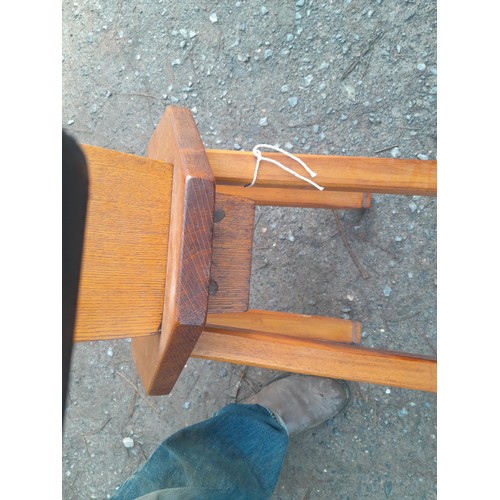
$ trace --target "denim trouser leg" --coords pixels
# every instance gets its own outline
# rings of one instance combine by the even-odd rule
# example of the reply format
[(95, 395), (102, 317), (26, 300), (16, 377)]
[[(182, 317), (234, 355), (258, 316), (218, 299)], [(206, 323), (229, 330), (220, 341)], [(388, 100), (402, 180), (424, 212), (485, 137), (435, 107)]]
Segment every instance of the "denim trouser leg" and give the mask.
[(286, 430), (267, 409), (258, 405), (229, 404), (210, 419), (181, 430), (165, 440), (156, 450), (141, 468), (124, 483), (113, 497), (114, 500), (135, 499), (152, 492), (157, 494), (148, 495), (146, 499), (224, 499), (249, 499), (253, 500), (269, 498), (276, 485), (288, 444), (288, 435)]

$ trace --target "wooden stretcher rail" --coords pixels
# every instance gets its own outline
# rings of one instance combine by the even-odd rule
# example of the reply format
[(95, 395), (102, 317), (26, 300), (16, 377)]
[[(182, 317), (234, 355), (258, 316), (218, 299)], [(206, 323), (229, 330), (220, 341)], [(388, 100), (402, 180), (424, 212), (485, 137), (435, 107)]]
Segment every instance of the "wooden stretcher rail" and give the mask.
[(192, 352), (192, 357), (259, 367), (318, 376), (385, 385), (432, 392), (437, 391), (437, 362), (435, 358), (404, 353), (371, 349), (358, 346), (324, 341), (301, 339), (268, 333), (232, 331), (219, 329), (206, 328)]
[[(437, 192), (437, 163), (433, 160), (396, 159), (338, 156), (312, 155), (300, 155), (295, 155), (305, 162), (317, 175), (313, 180), (327, 190), (356, 192), (435, 196)], [(215, 177), (218, 184), (245, 186), (251, 182), (254, 174), (256, 159), (251, 152), (215, 150), (206, 150), (207, 156)], [(261, 162), (255, 187), (292, 188), (310, 191), (315, 189), (299, 179), (268, 162)], [(304, 175), (302, 168), (294, 161), (278, 153), (265, 153), (269, 157), (278, 161)]]
[(216, 189), (218, 193), (248, 198), (254, 200), (256, 205), (266, 206), (278, 206), (312, 208), (353, 209), (370, 208), (371, 197), (369, 193), (356, 192), (356, 193), (336, 191), (323, 191), (307, 189), (293, 189), (265, 188), (255, 187), (247, 188), (240, 186), (221, 184), (217, 184)]
[(315, 316), (282, 312), (259, 310), (251, 310), (241, 313), (219, 314), (209, 314), (207, 318), (206, 329), (214, 328), (219, 329), (225, 328), (234, 330), (255, 331), (279, 334), (285, 334), (289, 336), (320, 340), (359, 344), (361, 339), (361, 323), (354, 321), (331, 317)]

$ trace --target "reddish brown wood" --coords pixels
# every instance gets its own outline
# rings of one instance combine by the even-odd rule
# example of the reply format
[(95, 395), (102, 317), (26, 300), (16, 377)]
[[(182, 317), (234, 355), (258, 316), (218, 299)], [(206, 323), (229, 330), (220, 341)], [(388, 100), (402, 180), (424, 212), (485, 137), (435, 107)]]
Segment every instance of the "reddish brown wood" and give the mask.
[(425, 391), (437, 392), (437, 363), (435, 358), (391, 351), (376, 350), (349, 344), (299, 338), (260, 332), (245, 332), (211, 328), (202, 334), (192, 353), (192, 357), (260, 367), (264, 368), (318, 376), (394, 386)]
[(211, 270), (211, 280), (208, 309), (208, 313), (225, 313), (242, 312), (247, 310), (249, 301), (254, 222), (254, 202), (245, 198), (233, 197), (217, 193), (216, 201)]
[[(296, 156), (304, 161), (317, 175), (313, 181), (329, 190), (338, 191), (436, 196), (437, 190), (437, 163), (433, 160), (398, 159), (298, 154)], [(207, 150), (207, 156), (215, 176), (217, 184), (243, 186), (252, 182), (256, 160), (251, 152), (215, 150)], [(267, 162), (262, 162), (255, 187), (310, 189), (304, 181)], [(265, 156), (275, 159), (302, 174), (304, 173), (296, 162), (279, 153), (266, 153)]]
[(289, 188), (275, 188), (255, 187), (247, 188), (240, 186), (221, 184), (216, 184), (217, 193), (222, 193), (230, 195), (243, 197), (254, 200), (256, 205), (279, 206), (313, 208), (359, 209), (370, 207), (371, 197), (369, 193), (365, 193), (357, 192), (353, 193), (337, 191), (320, 191), (314, 188), (295, 189)]
[(148, 394), (165, 394), (171, 391), (203, 329), (207, 315), (215, 193), (215, 183), (202, 142), (189, 110), (178, 107), (168, 107), (148, 143), (147, 157), (173, 164), (173, 178), (171, 212), (168, 247), (164, 306), (160, 336), (136, 338), (132, 340), (132, 353), (143, 384)]
[(205, 330), (214, 329), (218, 330), (224, 329), (279, 334), (301, 338), (359, 344), (361, 335), (361, 326), (359, 322), (330, 317), (314, 316), (282, 312), (259, 310), (250, 310), (246, 312), (230, 314), (208, 314)]
[(162, 162), (90, 146), (83, 146), (89, 173), (89, 195), (77, 313), (74, 336), (76, 342), (82, 341), (121, 338), (156, 334), (160, 325), (164, 299), (167, 245), (170, 214), (170, 199), (172, 180), (172, 165)]

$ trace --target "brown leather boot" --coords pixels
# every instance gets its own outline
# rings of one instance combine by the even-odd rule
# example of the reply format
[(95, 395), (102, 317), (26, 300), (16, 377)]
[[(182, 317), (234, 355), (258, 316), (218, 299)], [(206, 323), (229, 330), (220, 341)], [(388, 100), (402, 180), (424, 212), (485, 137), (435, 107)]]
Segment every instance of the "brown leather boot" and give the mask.
[(247, 400), (242, 404), (258, 404), (272, 411), (284, 424), (290, 436), (314, 427), (336, 415), (347, 406), (350, 399), (350, 392), (347, 384), (343, 381), (312, 376), (298, 375), (291, 375), (276, 381), (265, 387), (258, 393)]

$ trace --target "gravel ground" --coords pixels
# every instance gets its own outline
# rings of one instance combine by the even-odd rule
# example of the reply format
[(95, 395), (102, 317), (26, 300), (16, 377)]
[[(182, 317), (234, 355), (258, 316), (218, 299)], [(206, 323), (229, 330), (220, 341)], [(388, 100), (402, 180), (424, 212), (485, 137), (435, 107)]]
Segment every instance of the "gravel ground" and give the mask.
[[(206, 148), (249, 150), (257, 143), (277, 144), (293, 152), (426, 159), (436, 159), (436, 4), (432, 1), (343, 1), (173, 2), (164, 0), (129, 2), (63, 1), (63, 127), (80, 142), (140, 155), (166, 106), (175, 103), (191, 108)], [(423, 197), (374, 195), (371, 208), (365, 211), (337, 211), (305, 209), (257, 208), (250, 307), (357, 319), (363, 323), (362, 345), (431, 354), (436, 352), (436, 199)], [(277, 374), (273, 371), (191, 359), (170, 396), (145, 397), (130, 357), (129, 341), (82, 343), (75, 347), (63, 446), (63, 498), (68, 499), (108, 498), (169, 433), (208, 417), (223, 405), (251, 394)], [(353, 403), (343, 415), (292, 439), (274, 499), (436, 498), (436, 398), (434, 394), (375, 385), (352, 383)], [(369, 278), (363, 279), (341, 238), (340, 227)]]

